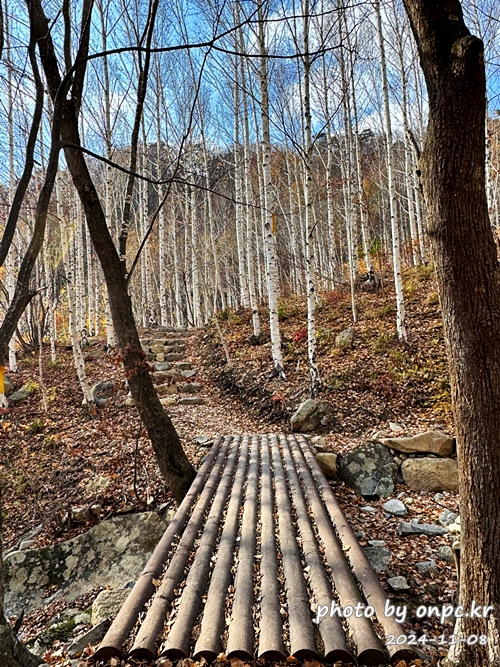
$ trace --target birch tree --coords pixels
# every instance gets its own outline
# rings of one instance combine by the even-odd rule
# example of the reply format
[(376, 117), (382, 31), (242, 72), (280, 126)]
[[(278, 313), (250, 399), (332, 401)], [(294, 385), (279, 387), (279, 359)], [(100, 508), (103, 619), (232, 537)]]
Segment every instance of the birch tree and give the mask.
[(387, 69), (381, 11), (380, 6), (380, 0), (375, 0), (376, 24), (379, 46), (380, 66), (382, 81), (383, 107), (387, 156), (387, 171), (392, 242), (393, 267), (396, 296), (397, 318), (397, 332), (399, 341), (407, 342), (405, 305), (404, 300), (400, 250), (400, 234), (398, 216), (398, 210), (393, 161), (393, 140), (387, 77)]
[(303, 52), (302, 60), (303, 70), (303, 112), (304, 118), (303, 122), (304, 134), (304, 194), (305, 228), (306, 270), (308, 333), (308, 355), (311, 380), (311, 396), (315, 397), (319, 393), (321, 382), (316, 357), (316, 334), (315, 317), (316, 299), (314, 253), (314, 233), (315, 225), (313, 217), (311, 197), (312, 175), (312, 143), (310, 85), (310, 76), (311, 64), (309, 52), (309, 26), (310, 4), (309, 0), (303, 0), (301, 4), (303, 32), (302, 36)]
[(273, 374), (280, 379), (285, 379), (284, 364), (281, 346), (281, 337), (278, 314), (279, 279), (276, 240), (276, 218), (272, 185), (271, 164), (271, 152), (269, 112), (269, 105), (266, 38), (263, 7), (259, 5), (258, 14), (258, 43), (260, 58), (260, 101), (262, 136), (262, 169), (264, 216), (264, 227), (268, 298), (270, 317), (270, 327), (272, 354), (274, 366)]

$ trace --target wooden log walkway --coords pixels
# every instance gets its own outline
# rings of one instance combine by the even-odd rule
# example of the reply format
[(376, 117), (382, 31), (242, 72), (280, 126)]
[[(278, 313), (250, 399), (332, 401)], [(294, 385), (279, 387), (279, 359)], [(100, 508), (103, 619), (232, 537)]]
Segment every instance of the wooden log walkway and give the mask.
[[(300, 435), (234, 435), (217, 438), (189, 491), (94, 656), (98, 660), (126, 654), (139, 659), (153, 660), (162, 654), (172, 660), (189, 657), (212, 661), (222, 652), (229, 658), (283, 661), (289, 654), (298, 659), (375, 665), (417, 658), (414, 649), (406, 644), (385, 646), (385, 636), (404, 637), (405, 629), (391, 616), (385, 616), (386, 596), (314, 456), (307, 438)], [(330, 614), (331, 608), (352, 609), (368, 611), (339, 618), (338, 613)], [(318, 606), (329, 609), (319, 623), (315, 623)]]

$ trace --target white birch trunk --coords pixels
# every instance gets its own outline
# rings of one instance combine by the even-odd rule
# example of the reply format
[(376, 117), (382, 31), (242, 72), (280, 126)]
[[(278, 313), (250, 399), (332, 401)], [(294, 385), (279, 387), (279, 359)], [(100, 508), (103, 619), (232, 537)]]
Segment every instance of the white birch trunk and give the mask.
[(272, 355), (274, 366), (274, 374), (281, 379), (285, 379), (284, 364), (281, 346), (281, 336), (278, 315), (278, 286), (279, 282), (276, 240), (276, 216), (274, 210), (274, 200), (272, 188), (271, 165), (271, 145), (270, 140), (269, 117), (268, 81), (267, 72), (267, 56), (265, 40), (264, 22), (262, 8), (258, 9), (258, 36), (260, 59), (260, 76), (262, 140), (262, 167), (264, 202), (265, 218), (264, 224), (265, 246), (267, 262), (267, 276), (270, 319), (270, 328)]
[(316, 305), (315, 296), (315, 286), (314, 225), (311, 197), (312, 173), (311, 165), (312, 155), (312, 141), (310, 95), (310, 68), (309, 45), (309, 0), (304, 0), (302, 4), (303, 24), (303, 78), (304, 156), (304, 169), (305, 173), (304, 186), (305, 221), (306, 278), (307, 292), (308, 338), (308, 354), (311, 383), (311, 396), (315, 397), (319, 393), (321, 381), (316, 358), (317, 353), (316, 344), (315, 309)]
[(72, 272), (71, 259), (69, 255), (69, 250), (71, 243), (71, 236), (66, 227), (62, 205), (62, 196), (61, 179), (60, 174), (57, 175), (55, 188), (57, 204), (57, 216), (59, 221), (61, 240), (63, 263), (65, 269), (66, 279), (66, 286), (68, 302), (68, 321), (70, 338), (73, 352), (75, 367), (80, 385), (84, 398), (84, 402), (89, 406), (94, 403), (91, 393), (85, 369), (85, 364), (79, 343), (76, 319), (75, 299), (74, 288), (74, 276)]
[(397, 314), (397, 332), (399, 340), (406, 342), (407, 338), (405, 308), (401, 266), (399, 226), (397, 216), (397, 196), (395, 187), (392, 148), (393, 143), (387, 77), (387, 71), (380, 5), (380, 0), (375, 0), (375, 5), (380, 56), (380, 63), (382, 79), (384, 115), (387, 146), (387, 164), (391, 225), (394, 277), (395, 283)]
[[(109, 72), (107, 56), (105, 54), (102, 59), (103, 63), (104, 83), (105, 126), (106, 155), (108, 160), (112, 159), (111, 117), (110, 93)], [(112, 204), (111, 206), (112, 186), (112, 167), (107, 164), (106, 171), (105, 212), (106, 219), (110, 232), (113, 237)], [(105, 313), (107, 344), (108, 351), (116, 346), (116, 340), (109, 302), (107, 287), (104, 288), (105, 304)], [(107, 38), (104, 14), (103, 4), (99, 4), (101, 27), (101, 32), (102, 49), (105, 53), (107, 49)]]
[[(244, 136), (244, 172), (243, 176), (244, 186), (245, 213), (246, 231), (246, 250), (248, 285), (249, 298), (252, 314), (253, 334), (256, 338), (260, 338), (261, 332), (261, 328), (256, 291), (255, 276), (254, 246), (253, 239), (254, 233), (251, 214), (249, 206), (251, 199), (250, 163), (251, 159), (250, 146), (250, 129), (249, 120), (248, 99), (246, 87), (245, 64), (243, 60), (241, 62), (241, 77), (243, 104)], [(240, 30), (240, 51), (244, 53), (244, 43), (242, 30)]]
[(243, 229), (242, 185), (241, 168), (241, 156), (240, 133), (239, 127), (240, 123), (240, 101), (239, 74), (238, 61), (235, 59), (234, 69), (235, 73), (234, 90), (234, 164), (235, 204), (236, 237), (237, 247), (238, 269), (238, 277), (240, 289), (240, 303), (244, 308), (248, 308), (249, 303), (248, 292), (246, 282), (245, 259), (245, 254), (244, 250), (245, 244)]

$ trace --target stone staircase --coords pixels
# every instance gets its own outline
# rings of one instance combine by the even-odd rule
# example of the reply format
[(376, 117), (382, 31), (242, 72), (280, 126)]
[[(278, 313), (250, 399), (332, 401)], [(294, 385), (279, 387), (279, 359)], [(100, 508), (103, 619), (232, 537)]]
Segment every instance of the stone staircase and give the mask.
[[(202, 389), (202, 384), (196, 381), (197, 370), (186, 356), (189, 338), (196, 332), (185, 328), (165, 328), (156, 329), (150, 338), (141, 338), (141, 344), (147, 360), (154, 366), (153, 379), (161, 402), (164, 407), (176, 405), (200, 405), (205, 403), (204, 399), (199, 395)], [(131, 396), (127, 401), (132, 402)]]

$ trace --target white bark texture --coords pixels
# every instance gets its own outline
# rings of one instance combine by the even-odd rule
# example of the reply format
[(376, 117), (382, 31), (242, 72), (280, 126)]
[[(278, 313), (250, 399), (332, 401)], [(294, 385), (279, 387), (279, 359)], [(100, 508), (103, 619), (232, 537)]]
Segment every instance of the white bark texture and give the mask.
[(387, 167), (390, 209), (394, 276), (396, 296), (397, 318), (397, 333), (400, 341), (407, 342), (406, 320), (401, 266), (400, 247), (400, 236), (397, 212), (397, 195), (395, 186), (392, 145), (393, 141), (387, 77), (387, 70), (380, 4), (380, 0), (375, 0), (376, 20), (379, 45), (381, 74), (382, 78), (384, 116), (387, 147)]
[(272, 356), (274, 364), (274, 373), (281, 379), (285, 378), (283, 357), (281, 347), (281, 336), (278, 315), (279, 278), (276, 239), (276, 216), (274, 210), (274, 199), (272, 189), (271, 164), (271, 150), (269, 120), (269, 109), (267, 63), (264, 21), (262, 8), (259, 8), (258, 38), (260, 57), (260, 97), (262, 133), (262, 171), (264, 202), (264, 225), (265, 247), (267, 263), (267, 276)]

